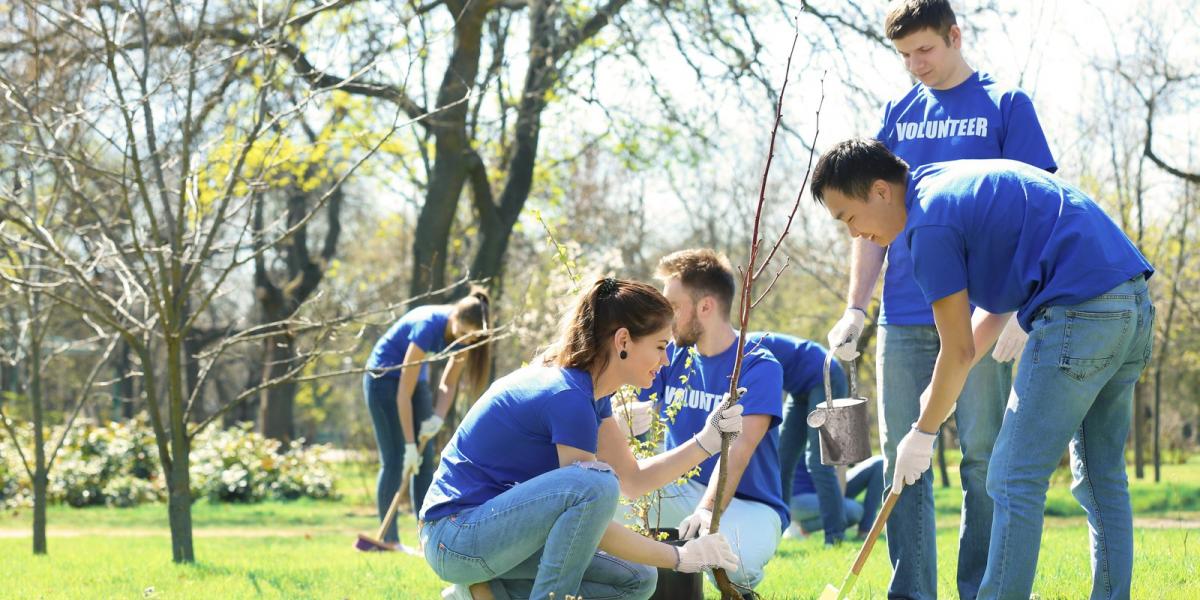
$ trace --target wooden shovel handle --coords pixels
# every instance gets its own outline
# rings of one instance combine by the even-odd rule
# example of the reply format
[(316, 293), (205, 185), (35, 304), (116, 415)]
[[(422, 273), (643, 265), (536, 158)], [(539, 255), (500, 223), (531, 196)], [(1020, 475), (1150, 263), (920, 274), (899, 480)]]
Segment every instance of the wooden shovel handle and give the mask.
[(894, 491), (889, 493), (862, 547), (859, 552), (851, 571), (855, 576), (859, 575), (874, 545), (882, 531), (886, 522), (900, 495), (900, 491)]
[[(402, 482), (393, 499), (377, 533), (376, 540), (383, 540), (385, 534), (395, 517), (402, 498), (407, 495), (411, 477), (403, 477)], [(431, 438), (419, 444), (417, 453), (421, 454)]]

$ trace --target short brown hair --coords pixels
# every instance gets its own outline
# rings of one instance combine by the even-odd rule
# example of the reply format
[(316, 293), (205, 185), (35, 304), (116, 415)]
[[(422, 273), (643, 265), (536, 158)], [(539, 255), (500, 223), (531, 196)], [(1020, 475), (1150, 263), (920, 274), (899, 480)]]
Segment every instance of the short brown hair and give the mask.
[(949, 29), (956, 24), (956, 15), (947, 0), (899, 0), (893, 4), (887, 15), (885, 22), (885, 35), (890, 40), (896, 40), (925, 29), (931, 29), (949, 43)]
[(542, 354), (543, 364), (581, 369), (596, 374), (602, 372), (608, 363), (605, 341), (621, 328), (626, 328), (634, 340), (639, 339), (670, 326), (673, 318), (673, 308), (660, 291), (642, 282), (606, 277), (597, 280), (578, 297), (575, 308), (562, 323), (558, 340)]
[(716, 298), (726, 317), (729, 317), (736, 288), (736, 281), (730, 261), (723, 254), (708, 248), (679, 250), (660, 259), (654, 276), (664, 280), (677, 276), (683, 285), (689, 290), (693, 299), (697, 299), (705, 295), (711, 295)]

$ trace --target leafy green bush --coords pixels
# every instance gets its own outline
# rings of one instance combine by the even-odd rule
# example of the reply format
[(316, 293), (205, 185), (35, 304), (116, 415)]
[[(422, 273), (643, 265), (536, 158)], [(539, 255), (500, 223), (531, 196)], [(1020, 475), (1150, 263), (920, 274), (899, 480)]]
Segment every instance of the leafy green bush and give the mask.
[(320, 445), (305, 448), (301, 442), (293, 441), (283, 453), (280, 442), (265, 438), (251, 430), (249, 423), (225, 430), (210, 429), (198, 436), (192, 454), (191, 471), (193, 494), (206, 496), (213, 501), (236, 502), (256, 502), (265, 499), (328, 498), (334, 495), (334, 483), (332, 476), (324, 466), (327, 447)]
[(23, 485), (23, 480), (27, 479), (20, 465), (19, 458), (11, 444), (6, 444), (7, 438), (0, 438), (0, 509), (6, 509), (25, 505), (29, 503), (27, 496), (27, 490)]
[[(302, 441), (294, 441), (283, 449), (279, 441), (267, 439), (252, 431), (250, 423), (224, 430), (209, 428), (196, 437), (192, 445), (190, 472), (193, 498), (204, 497), (216, 502), (257, 502), (265, 499), (330, 498), (335, 497), (335, 481), (327, 465), (328, 446), (318, 445), (305, 447)], [(59, 457), (50, 474), (48, 493), (50, 501), (78, 507), (97, 505), (124, 507), (165, 500), (166, 492), (152, 431), (143, 416), (126, 422), (111, 422), (104, 425), (81, 423), (68, 433)], [(0, 507), (29, 506), (32, 500), (30, 484), (11, 439), (0, 437)], [(62, 430), (55, 430), (46, 439), (58, 440)], [(28, 449), (30, 440), (26, 436), (18, 442)]]

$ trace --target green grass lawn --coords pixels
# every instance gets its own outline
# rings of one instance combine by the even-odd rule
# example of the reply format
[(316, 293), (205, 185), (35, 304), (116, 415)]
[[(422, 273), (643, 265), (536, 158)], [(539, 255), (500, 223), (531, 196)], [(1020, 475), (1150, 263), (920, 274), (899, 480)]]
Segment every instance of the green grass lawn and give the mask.
[[(73, 509), (53, 506), (50, 512), (50, 555), (32, 557), (29, 537), (13, 537), (28, 531), (30, 516), (27, 510), (0, 516), (0, 598), (437, 598), (442, 585), (421, 559), (400, 554), (366, 555), (351, 550), (355, 531), (371, 531), (375, 522), (369, 496), (372, 483), (369, 469), (343, 467), (339, 487), (344, 496), (340, 501), (215, 505), (200, 501), (195, 506), (197, 564), (185, 566), (172, 565), (163, 505), (128, 509)], [(1134, 598), (1200, 598), (1200, 460), (1185, 465), (1165, 467), (1163, 483), (1134, 482), (1132, 486), (1137, 526)], [(1086, 523), (1067, 488), (1063, 477), (1052, 488), (1035, 592), (1043, 598), (1078, 598), (1086, 596), (1090, 580)], [(759, 591), (767, 598), (813, 598), (826, 583), (839, 583), (858, 548), (849, 545), (827, 550), (816, 537), (799, 541), (784, 540)], [(957, 488), (937, 490), (940, 592), (954, 598), (954, 569), (957, 546)], [(884, 545), (878, 546), (857, 586), (854, 598), (882, 598), (889, 575)], [(402, 538), (414, 543), (411, 516), (402, 522)]]

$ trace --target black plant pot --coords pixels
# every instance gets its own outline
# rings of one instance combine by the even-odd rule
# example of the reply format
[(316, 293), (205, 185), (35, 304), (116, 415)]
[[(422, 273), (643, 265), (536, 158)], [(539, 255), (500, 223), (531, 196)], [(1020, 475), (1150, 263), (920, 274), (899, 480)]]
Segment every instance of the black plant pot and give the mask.
[[(657, 584), (655, 593), (651, 596), (651, 600), (703, 600), (703, 573), (682, 573), (669, 569), (659, 568)], [(684, 542), (679, 539), (678, 530), (673, 528), (663, 528), (653, 533), (667, 533), (664, 543), (680, 547)]]

